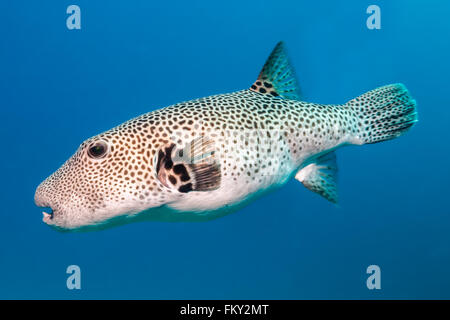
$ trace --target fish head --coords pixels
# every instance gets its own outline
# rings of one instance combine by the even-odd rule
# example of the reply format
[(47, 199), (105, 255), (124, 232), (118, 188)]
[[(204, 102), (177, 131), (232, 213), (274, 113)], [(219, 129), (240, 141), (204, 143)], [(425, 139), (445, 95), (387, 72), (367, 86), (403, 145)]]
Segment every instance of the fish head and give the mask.
[(84, 141), (72, 157), (67, 160), (62, 166), (39, 185), (35, 193), (36, 206), (50, 208), (50, 212), (44, 212), (43, 221), (49, 225), (64, 229), (76, 229), (86, 226), (102, 224), (115, 217), (133, 215), (153, 207), (158, 207), (164, 204), (170, 191), (161, 184), (156, 176), (154, 163), (156, 151), (162, 142), (154, 137), (151, 131), (145, 123), (135, 120)]

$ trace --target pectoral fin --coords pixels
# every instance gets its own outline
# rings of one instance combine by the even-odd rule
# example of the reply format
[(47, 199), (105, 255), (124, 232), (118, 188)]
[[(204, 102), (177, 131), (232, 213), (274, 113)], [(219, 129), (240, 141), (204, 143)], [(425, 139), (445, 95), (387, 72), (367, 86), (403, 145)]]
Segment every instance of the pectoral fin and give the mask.
[(185, 193), (192, 191), (209, 191), (214, 190), (220, 187), (221, 177), (220, 165), (216, 158), (215, 153), (214, 142), (202, 136), (198, 138), (194, 139), (183, 148), (176, 148), (175, 144), (170, 144), (159, 150), (156, 160), (156, 170), (159, 181), (165, 186), (172, 189), (176, 189), (178, 192)]
[(295, 177), (300, 182), (308, 189), (319, 194), (328, 200), (334, 203), (338, 203), (337, 178), (337, 171), (338, 171), (335, 152), (331, 152), (316, 159), (316, 161), (304, 167), (298, 171)]

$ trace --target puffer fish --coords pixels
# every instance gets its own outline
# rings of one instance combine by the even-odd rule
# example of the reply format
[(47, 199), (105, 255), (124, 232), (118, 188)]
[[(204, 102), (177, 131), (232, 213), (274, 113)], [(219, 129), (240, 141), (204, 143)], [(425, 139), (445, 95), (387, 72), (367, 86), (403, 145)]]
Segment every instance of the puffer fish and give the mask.
[(414, 125), (417, 120), (416, 104), (403, 84), (385, 85), (342, 104), (326, 105), (302, 101), (298, 83), (282, 42), (276, 45), (254, 83), (247, 89), (231, 93), (215, 95), (180, 103), (147, 113), (84, 141), (72, 157), (37, 187), (35, 199), (36, 206), (49, 208), (50, 212), (44, 212), (43, 221), (58, 229), (73, 230), (94, 229), (143, 220), (170, 221), (203, 221), (213, 219), (234, 211), (259, 195), (281, 186), (294, 177), (308, 189), (334, 203), (338, 202), (336, 150), (340, 146), (371, 144), (399, 137)]

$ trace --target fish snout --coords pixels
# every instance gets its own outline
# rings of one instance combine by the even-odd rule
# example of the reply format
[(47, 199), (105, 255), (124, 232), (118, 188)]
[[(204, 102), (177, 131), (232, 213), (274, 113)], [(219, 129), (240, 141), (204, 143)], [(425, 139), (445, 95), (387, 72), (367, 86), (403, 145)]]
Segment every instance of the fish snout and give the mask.
[(50, 195), (46, 192), (45, 181), (44, 182), (40, 184), (37, 188), (35, 192), (34, 201), (36, 205), (37, 206), (43, 209), (43, 222), (48, 223), (46, 224), (51, 224), (54, 217), (54, 208), (53, 208), (51, 199)]

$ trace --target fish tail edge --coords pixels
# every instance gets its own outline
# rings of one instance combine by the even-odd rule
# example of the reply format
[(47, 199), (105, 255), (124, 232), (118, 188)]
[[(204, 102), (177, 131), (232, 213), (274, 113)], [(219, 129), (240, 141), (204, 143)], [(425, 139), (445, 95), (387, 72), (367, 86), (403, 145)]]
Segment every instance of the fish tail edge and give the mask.
[(346, 106), (351, 109), (356, 119), (356, 135), (355, 144), (371, 144), (393, 139), (402, 135), (412, 127), (418, 120), (416, 102), (412, 97), (404, 85), (399, 84), (392, 84), (377, 88), (347, 102)]

